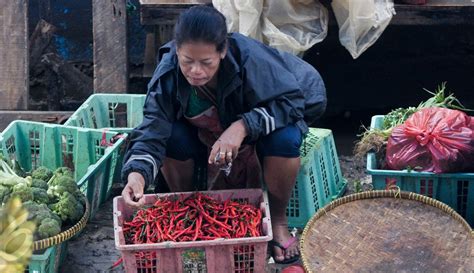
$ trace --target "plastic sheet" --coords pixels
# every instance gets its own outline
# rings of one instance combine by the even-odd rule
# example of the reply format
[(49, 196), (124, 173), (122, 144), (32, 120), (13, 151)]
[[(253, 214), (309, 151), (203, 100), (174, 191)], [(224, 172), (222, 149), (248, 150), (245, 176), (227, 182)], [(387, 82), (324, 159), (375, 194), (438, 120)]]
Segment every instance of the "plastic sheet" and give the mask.
[(474, 169), (474, 119), (465, 114), (464, 112), (442, 108), (433, 107), (420, 110), (407, 119), (405, 123), (394, 128), (387, 144), (386, 159), (389, 168), (398, 170), (410, 168), (420, 171), (428, 171), (437, 173), (454, 172), (460, 172)]

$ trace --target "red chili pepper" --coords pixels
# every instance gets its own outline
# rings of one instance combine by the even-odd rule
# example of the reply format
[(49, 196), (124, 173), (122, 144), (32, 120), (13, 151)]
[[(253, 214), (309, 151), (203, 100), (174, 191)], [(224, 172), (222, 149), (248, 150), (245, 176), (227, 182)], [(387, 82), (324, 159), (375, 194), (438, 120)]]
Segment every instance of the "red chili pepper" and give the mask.
[[(229, 226), (222, 223), (216, 220), (206, 213), (204, 209), (201, 207), (200, 207), (202, 215), (204, 216), (204, 218), (210, 222), (212, 222), (226, 229), (231, 229), (231, 227), (229, 227)], [(199, 204), (198, 205), (199, 207)]]
[(189, 206), (185, 206), (181, 208), (176, 208), (172, 210), (169, 211), (171, 212), (186, 212), (189, 208)]
[(180, 242), (185, 241), (208, 240), (218, 238), (239, 238), (247, 236), (260, 236), (261, 230), (261, 221), (262, 217), (260, 209), (254, 207), (246, 202), (237, 202), (230, 200), (221, 201), (205, 195), (198, 193), (186, 198), (182, 195), (172, 200), (168, 198), (164, 199), (157, 199), (152, 206), (137, 211), (131, 222), (124, 222), (123, 227), (124, 235), (128, 243), (150, 243), (161, 242), (169, 240)]
[(111, 267), (110, 266), (108, 270), (112, 270), (113, 269), (119, 265), (123, 262), (123, 257), (120, 257)]
[(172, 238), (170, 238), (174, 241), (176, 241), (178, 237), (185, 233), (186, 232), (190, 230), (191, 230), (192, 226), (189, 226), (189, 227), (179, 232), (173, 234)]
[(196, 221), (195, 233), (193, 239), (192, 237), (192, 241), (196, 241), (198, 236), (199, 231), (201, 227), (202, 221), (202, 215), (201, 217), (200, 215)]

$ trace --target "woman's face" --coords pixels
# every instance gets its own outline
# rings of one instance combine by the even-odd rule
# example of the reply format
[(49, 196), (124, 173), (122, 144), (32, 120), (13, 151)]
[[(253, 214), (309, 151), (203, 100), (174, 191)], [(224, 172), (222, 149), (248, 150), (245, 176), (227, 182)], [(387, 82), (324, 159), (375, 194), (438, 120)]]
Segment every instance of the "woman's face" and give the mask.
[(225, 57), (226, 51), (218, 52), (215, 45), (213, 44), (202, 42), (185, 42), (177, 50), (178, 59), (180, 68), (183, 74), (189, 83), (194, 86), (201, 86), (210, 82), (216, 74), (218, 70), (221, 59)]

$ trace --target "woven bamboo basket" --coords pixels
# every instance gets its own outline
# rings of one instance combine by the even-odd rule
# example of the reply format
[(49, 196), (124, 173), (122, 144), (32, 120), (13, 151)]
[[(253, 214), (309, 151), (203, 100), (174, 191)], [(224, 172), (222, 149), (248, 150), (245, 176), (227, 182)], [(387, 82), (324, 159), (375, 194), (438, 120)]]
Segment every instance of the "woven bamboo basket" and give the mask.
[(84, 214), (80, 220), (73, 226), (66, 230), (54, 236), (40, 240), (34, 241), (33, 246), (33, 251), (44, 249), (61, 243), (69, 239), (79, 233), (86, 225), (89, 218), (90, 210), (90, 205), (87, 199), (88, 198), (84, 198), (85, 202), (85, 209)]
[(474, 268), (474, 232), (466, 221), (450, 207), (438, 201), (418, 194), (393, 190), (387, 191), (371, 191), (354, 194), (335, 200), (317, 212), (308, 223), (303, 232), (300, 243), (303, 264), (307, 272), (472, 272)]

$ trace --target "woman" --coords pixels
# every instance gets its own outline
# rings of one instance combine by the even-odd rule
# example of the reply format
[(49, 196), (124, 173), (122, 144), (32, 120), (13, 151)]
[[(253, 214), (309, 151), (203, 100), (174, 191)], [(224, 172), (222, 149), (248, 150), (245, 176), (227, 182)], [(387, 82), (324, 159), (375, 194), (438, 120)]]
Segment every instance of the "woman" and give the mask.
[(213, 189), (225, 188), (256, 187), (261, 180), (260, 171), (263, 170), (263, 179), (268, 187), (274, 237), (273, 244), (274, 260), (278, 263), (294, 262), (299, 256), (297, 240), (288, 233), (286, 209), (300, 165), (299, 150), (303, 136), (308, 130), (307, 122), (312, 122), (324, 112), (326, 104), (325, 88), (318, 72), (308, 64), (293, 55), (282, 53), (259, 42), (241, 35), (227, 33), (225, 17), (213, 8), (205, 6), (195, 6), (181, 15), (175, 28), (175, 39), (160, 49), (160, 61), (151, 80), (144, 109), (144, 120), (131, 134), (129, 148), (125, 157), (122, 176), (126, 184), (122, 194), (126, 203), (134, 207), (143, 206), (143, 190), (155, 179), (160, 169), (171, 191), (190, 191), (194, 189), (192, 181), (195, 163), (204, 159), (208, 164), (208, 188)]

